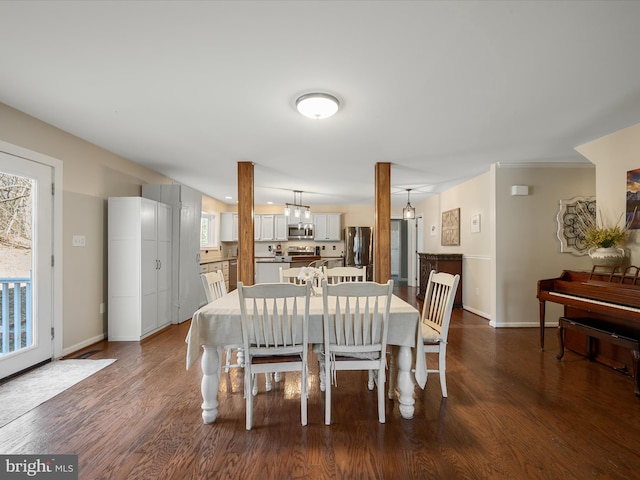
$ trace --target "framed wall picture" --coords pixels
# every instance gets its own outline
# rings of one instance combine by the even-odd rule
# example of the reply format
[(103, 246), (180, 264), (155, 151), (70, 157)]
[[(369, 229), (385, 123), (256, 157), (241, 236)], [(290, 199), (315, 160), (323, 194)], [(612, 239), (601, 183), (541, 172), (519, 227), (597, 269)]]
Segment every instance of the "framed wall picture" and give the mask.
[(471, 233), (479, 233), (480, 231), (480, 214), (476, 214), (471, 217), (470, 229)]
[(625, 225), (627, 225), (629, 229), (640, 229), (640, 169), (632, 170), (627, 172), (626, 212), (626, 218)]
[(442, 225), (441, 246), (456, 246), (460, 245), (460, 209), (458, 208), (442, 212)]

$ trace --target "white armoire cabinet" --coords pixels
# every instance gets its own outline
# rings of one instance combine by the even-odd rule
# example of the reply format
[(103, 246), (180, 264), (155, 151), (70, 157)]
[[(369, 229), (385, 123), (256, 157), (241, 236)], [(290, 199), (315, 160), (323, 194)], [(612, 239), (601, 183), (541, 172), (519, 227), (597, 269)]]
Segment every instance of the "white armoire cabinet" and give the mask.
[(154, 184), (142, 186), (142, 196), (171, 206), (173, 219), (172, 238), (173, 289), (172, 296), (172, 323), (180, 323), (192, 318), (193, 314), (205, 301), (205, 295), (200, 276), (200, 237), (202, 206), (202, 194), (192, 188), (178, 184)]
[(109, 197), (108, 202), (108, 340), (113, 341), (137, 341), (171, 323), (171, 292), (172, 288), (171, 231), (172, 222), (170, 206), (139, 197)]

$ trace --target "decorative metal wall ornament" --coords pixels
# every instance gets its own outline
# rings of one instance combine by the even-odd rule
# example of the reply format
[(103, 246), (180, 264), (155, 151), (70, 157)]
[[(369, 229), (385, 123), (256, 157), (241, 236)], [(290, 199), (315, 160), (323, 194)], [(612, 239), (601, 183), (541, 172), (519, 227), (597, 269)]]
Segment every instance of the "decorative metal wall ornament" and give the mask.
[(596, 215), (596, 201), (595, 197), (583, 197), (579, 196), (566, 200), (560, 200), (559, 211), (557, 215), (557, 236), (560, 242), (560, 251), (563, 253), (570, 253), (581, 256), (588, 254), (588, 249), (585, 245), (584, 230), (584, 221), (580, 219), (589, 214), (595, 223)]
[(441, 246), (460, 246), (460, 208), (457, 208), (442, 212), (442, 223)]

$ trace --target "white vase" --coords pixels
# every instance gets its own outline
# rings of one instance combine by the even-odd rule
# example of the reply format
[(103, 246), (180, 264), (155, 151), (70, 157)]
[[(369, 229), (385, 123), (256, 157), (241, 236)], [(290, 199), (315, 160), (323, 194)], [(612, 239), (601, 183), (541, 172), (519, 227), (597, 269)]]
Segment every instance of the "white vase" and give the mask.
[(593, 265), (602, 266), (618, 266), (622, 264), (625, 256), (625, 249), (618, 247), (612, 247), (608, 248), (593, 248), (588, 251)]

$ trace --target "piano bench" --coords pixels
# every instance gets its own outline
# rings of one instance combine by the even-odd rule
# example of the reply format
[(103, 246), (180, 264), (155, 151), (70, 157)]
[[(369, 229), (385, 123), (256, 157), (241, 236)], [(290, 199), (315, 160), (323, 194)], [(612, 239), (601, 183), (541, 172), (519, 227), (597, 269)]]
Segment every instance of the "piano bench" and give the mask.
[(557, 356), (558, 361), (562, 359), (564, 355), (564, 331), (567, 329), (575, 330), (587, 336), (589, 340), (588, 347), (588, 356), (589, 360), (593, 360), (591, 341), (592, 338), (597, 338), (622, 347), (631, 350), (633, 356), (632, 373), (635, 380), (635, 394), (640, 397), (640, 341), (632, 336), (632, 332), (620, 331), (612, 331), (611, 324), (606, 324), (596, 319), (590, 318), (573, 318), (559, 317), (558, 334), (560, 346), (560, 351)]

